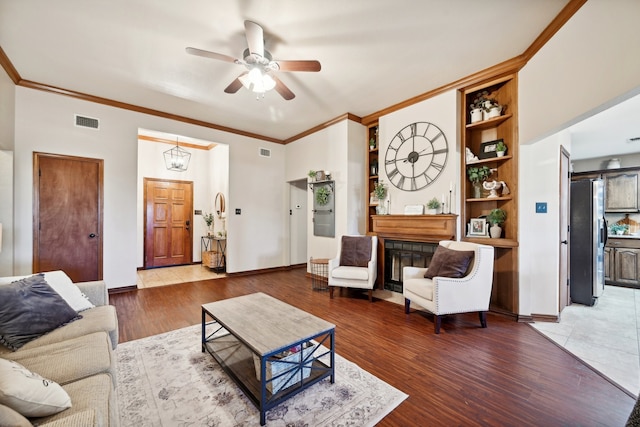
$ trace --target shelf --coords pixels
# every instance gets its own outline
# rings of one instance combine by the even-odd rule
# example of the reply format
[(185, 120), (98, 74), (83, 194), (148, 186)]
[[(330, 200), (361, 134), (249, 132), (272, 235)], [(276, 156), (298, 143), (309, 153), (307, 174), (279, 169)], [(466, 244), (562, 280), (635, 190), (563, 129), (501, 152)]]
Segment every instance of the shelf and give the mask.
[(506, 156), (498, 157), (494, 157), (466, 163), (467, 166), (496, 162), (500, 162), (512, 159), (512, 155), (504, 155)]
[(377, 153), (379, 150), (379, 148), (377, 147), (373, 149), (369, 149), (369, 153)]
[(466, 202), (482, 202), (495, 201), (499, 201), (512, 200), (512, 196), (499, 196), (501, 197), (483, 198), (470, 198), (466, 199)]
[(500, 248), (512, 248), (520, 246), (518, 242), (512, 239), (502, 238), (495, 239), (491, 238), (473, 237), (462, 237), (461, 240), (474, 243), (487, 245)]
[(309, 188), (313, 190), (313, 186), (316, 185), (329, 184), (331, 188), (332, 191), (334, 191), (334, 181), (332, 180), (319, 180), (317, 181), (310, 181), (309, 184)]
[(508, 119), (512, 117), (511, 113), (493, 118), (474, 123), (467, 124), (466, 127), (467, 130), (481, 130), (491, 128), (497, 126)]
[(380, 177), (377, 175), (372, 175), (370, 176), (369, 177), (370, 180), (378, 179)]

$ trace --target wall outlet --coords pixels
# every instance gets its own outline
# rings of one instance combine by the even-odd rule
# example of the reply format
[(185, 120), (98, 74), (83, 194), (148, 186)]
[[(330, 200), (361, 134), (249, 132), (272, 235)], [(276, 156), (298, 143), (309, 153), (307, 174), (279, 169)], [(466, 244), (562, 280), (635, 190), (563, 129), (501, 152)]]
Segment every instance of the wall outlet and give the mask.
[(536, 213), (547, 213), (547, 203), (545, 202), (536, 202)]
[(235, 214), (238, 215), (242, 214), (241, 213), (241, 209), (240, 208), (236, 208), (235, 210)]

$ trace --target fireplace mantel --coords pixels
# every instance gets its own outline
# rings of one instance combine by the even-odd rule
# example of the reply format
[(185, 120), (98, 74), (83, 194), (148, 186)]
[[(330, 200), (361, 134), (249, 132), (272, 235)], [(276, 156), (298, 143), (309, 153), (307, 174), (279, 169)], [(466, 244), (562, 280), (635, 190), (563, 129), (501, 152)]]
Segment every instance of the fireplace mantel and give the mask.
[(442, 240), (456, 240), (456, 231), (457, 215), (449, 214), (443, 214), (439, 215), (376, 215), (372, 216), (373, 222), (373, 233), (382, 239), (386, 238), (400, 240), (437, 243)]
[(385, 267), (385, 240), (395, 240), (413, 242), (437, 243), (442, 240), (456, 240), (457, 219), (457, 215), (449, 214), (443, 214), (439, 215), (373, 215), (372, 220), (373, 224), (372, 231), (378, 238), (378, 271), (376, 285), (378, 289), (384, 289)]

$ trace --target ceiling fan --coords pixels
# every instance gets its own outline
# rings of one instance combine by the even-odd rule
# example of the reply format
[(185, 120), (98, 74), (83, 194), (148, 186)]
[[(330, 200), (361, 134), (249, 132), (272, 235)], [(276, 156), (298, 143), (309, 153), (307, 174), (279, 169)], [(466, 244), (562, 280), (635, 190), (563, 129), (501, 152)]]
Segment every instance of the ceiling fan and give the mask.
[(275, 71), (292, 72), (298, 71), (311, 72), (318, 72), (321, 68), (320, 62), (316, 60), (273, 60), (271, 55), (264, 47), (264, 33), (262, 27), (254, 22), (247, 20), (244, 23), (248, 49), (244, 49), (243, 59), (239, 59), (223, 54), (212, 52), (191, 47), (186, 48), (186, 53), (246, 66), (247, 70), (241, 74), (224, 89), (225, 93), (236, 93), (242, 86), (264, 96), (264, 92), (274, 89), (286, 100), (292, 100), (296, 95), (275, 75)]

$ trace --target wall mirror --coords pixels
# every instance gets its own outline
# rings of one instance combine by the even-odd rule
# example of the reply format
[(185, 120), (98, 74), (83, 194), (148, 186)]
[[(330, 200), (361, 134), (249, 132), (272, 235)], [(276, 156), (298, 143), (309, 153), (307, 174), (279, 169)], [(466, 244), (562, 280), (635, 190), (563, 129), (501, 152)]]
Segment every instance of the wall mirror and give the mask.
[(216, 214), (220, 217), (224, 213), (226, 209), (225, 204), (225, 199), (224, 195), (220, 192), (218, 192), (215, 198), (215, 202), (214, 203)]

